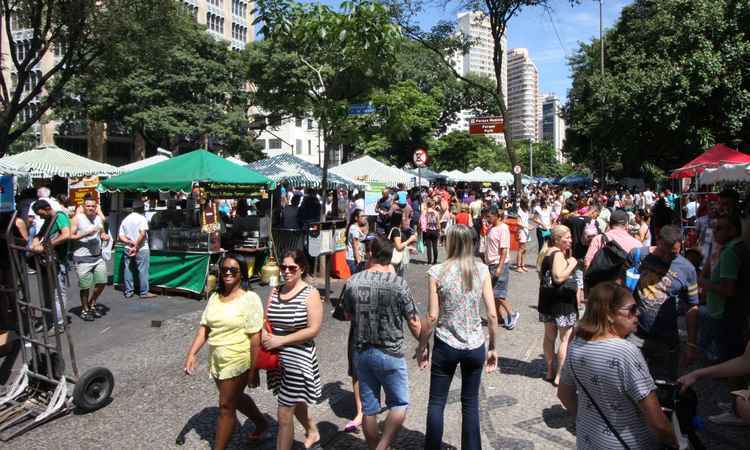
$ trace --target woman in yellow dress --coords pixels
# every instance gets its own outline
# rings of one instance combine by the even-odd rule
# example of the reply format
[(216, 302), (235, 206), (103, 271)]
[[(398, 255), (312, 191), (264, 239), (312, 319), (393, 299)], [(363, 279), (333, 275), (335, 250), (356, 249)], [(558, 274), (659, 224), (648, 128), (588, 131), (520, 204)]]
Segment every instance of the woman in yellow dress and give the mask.
[(261, 300), (255, 293), (243, 290), (241, 286), (242, 279), (247, 276), (247, 271), (236, 257), (228, 255), (222, 261), (217, 289), (210, 297), (202, 316), (199, 327), (186, 359), (184, 370), (187, 375), (193, 375), (197, 364), (197, 354), (207, 340), (209, 347), (209, 371), (219, 390), (219, 415), (214, 445), (215, 449), (225, 449), (232, 435), (236, 421), (237, 408), (255, 423), (255, 431), (248, 436), (251, 441), (257, 441), (262, 439), (270, 426), (250, 396), (244, 393), (245, 386), (258, 387), (258, 374), (254, 366), (259, 346), (264, 313)]

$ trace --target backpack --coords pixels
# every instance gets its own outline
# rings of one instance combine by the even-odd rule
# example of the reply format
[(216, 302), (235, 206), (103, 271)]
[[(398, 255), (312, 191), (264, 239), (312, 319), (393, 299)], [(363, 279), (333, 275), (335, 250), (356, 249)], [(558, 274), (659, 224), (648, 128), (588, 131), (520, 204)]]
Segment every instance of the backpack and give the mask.
[(623, 248), (615, 241), (609, 239), (604, 233), (601, 237), (603, 245), (596, 253), (589, 266), (584, 273), (584, 283), (586, 288), (589, 289), (602, 282), (607, 281), (613, 281), (622, 276), (624, 268), (627, 262), (627, 254)]
[(633, 266), (627, 269), (625, 277), (625, 284), (628, 289), (633, 293), (637, 287), (640, 277), (641, 253), (641, 247), (637, 247), (634, 251), (634, 259)]

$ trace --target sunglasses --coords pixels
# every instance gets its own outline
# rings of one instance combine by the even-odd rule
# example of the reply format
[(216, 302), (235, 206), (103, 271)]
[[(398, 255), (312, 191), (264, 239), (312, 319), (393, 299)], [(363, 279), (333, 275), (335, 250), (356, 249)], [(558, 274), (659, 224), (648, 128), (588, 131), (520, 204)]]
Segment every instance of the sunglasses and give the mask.
[(283, 272), (289, 271), (293, 273), (299, 270), (299, 266), (293, 265), (280, 265), (280, 270)]
[(240, 269), (236, 267), (222, 267), (220, 270), (221, 274), (226, 275), (230, 275), (235, 276), (240, 273)]
[(619, 308), (619, 310), (627, 311), (629, 316), (633, 316), (637, 314), (638, 308), (638, 304), (634, 303), (630, 305), (625, 307)]

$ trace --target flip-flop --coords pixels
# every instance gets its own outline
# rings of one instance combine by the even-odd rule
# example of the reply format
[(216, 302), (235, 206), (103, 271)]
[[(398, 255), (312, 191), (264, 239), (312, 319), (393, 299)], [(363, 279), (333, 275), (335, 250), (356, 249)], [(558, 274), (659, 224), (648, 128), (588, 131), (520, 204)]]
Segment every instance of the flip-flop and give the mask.
[(345, 432), (353, 432), (357, 430), (361, 425), (362, 421), (356, 421), (352, 420), (347, 423), (344, 429)]

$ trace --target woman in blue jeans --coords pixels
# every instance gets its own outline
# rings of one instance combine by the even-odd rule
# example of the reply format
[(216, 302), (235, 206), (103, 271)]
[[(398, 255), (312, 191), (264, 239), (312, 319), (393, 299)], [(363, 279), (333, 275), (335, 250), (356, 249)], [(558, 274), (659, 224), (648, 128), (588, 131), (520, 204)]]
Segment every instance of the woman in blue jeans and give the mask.
[[(428, 318), (435, 333), (435, 341), (431, 361), (431, 375), (427, 419), (425, 449), (441, 448), (444, 412), (451, 383), (457, 366), (461, 367), (462, 437), (462, 449), (481, 449), (481, 441), (478, 400), (482, 370), (486, 362), (486, 370), (489, 374), (497, 368), (495, 342), (497, 319), (491, 282), (488, 267), (473, 256), (473, 236), (470, 228), (464, 225), (455, 225), (447, 231), (447, 260), (442, 264), (433, 266), (429, 271), (429, 295)], [(487, 311), (489, 342), (485, 343), (480, 312), (483, 302)], [(420, 368), (425, 368), (430, 360), (421, 357)], [(418, 355), (428, 353), (428, 348), (419, 348)]]

